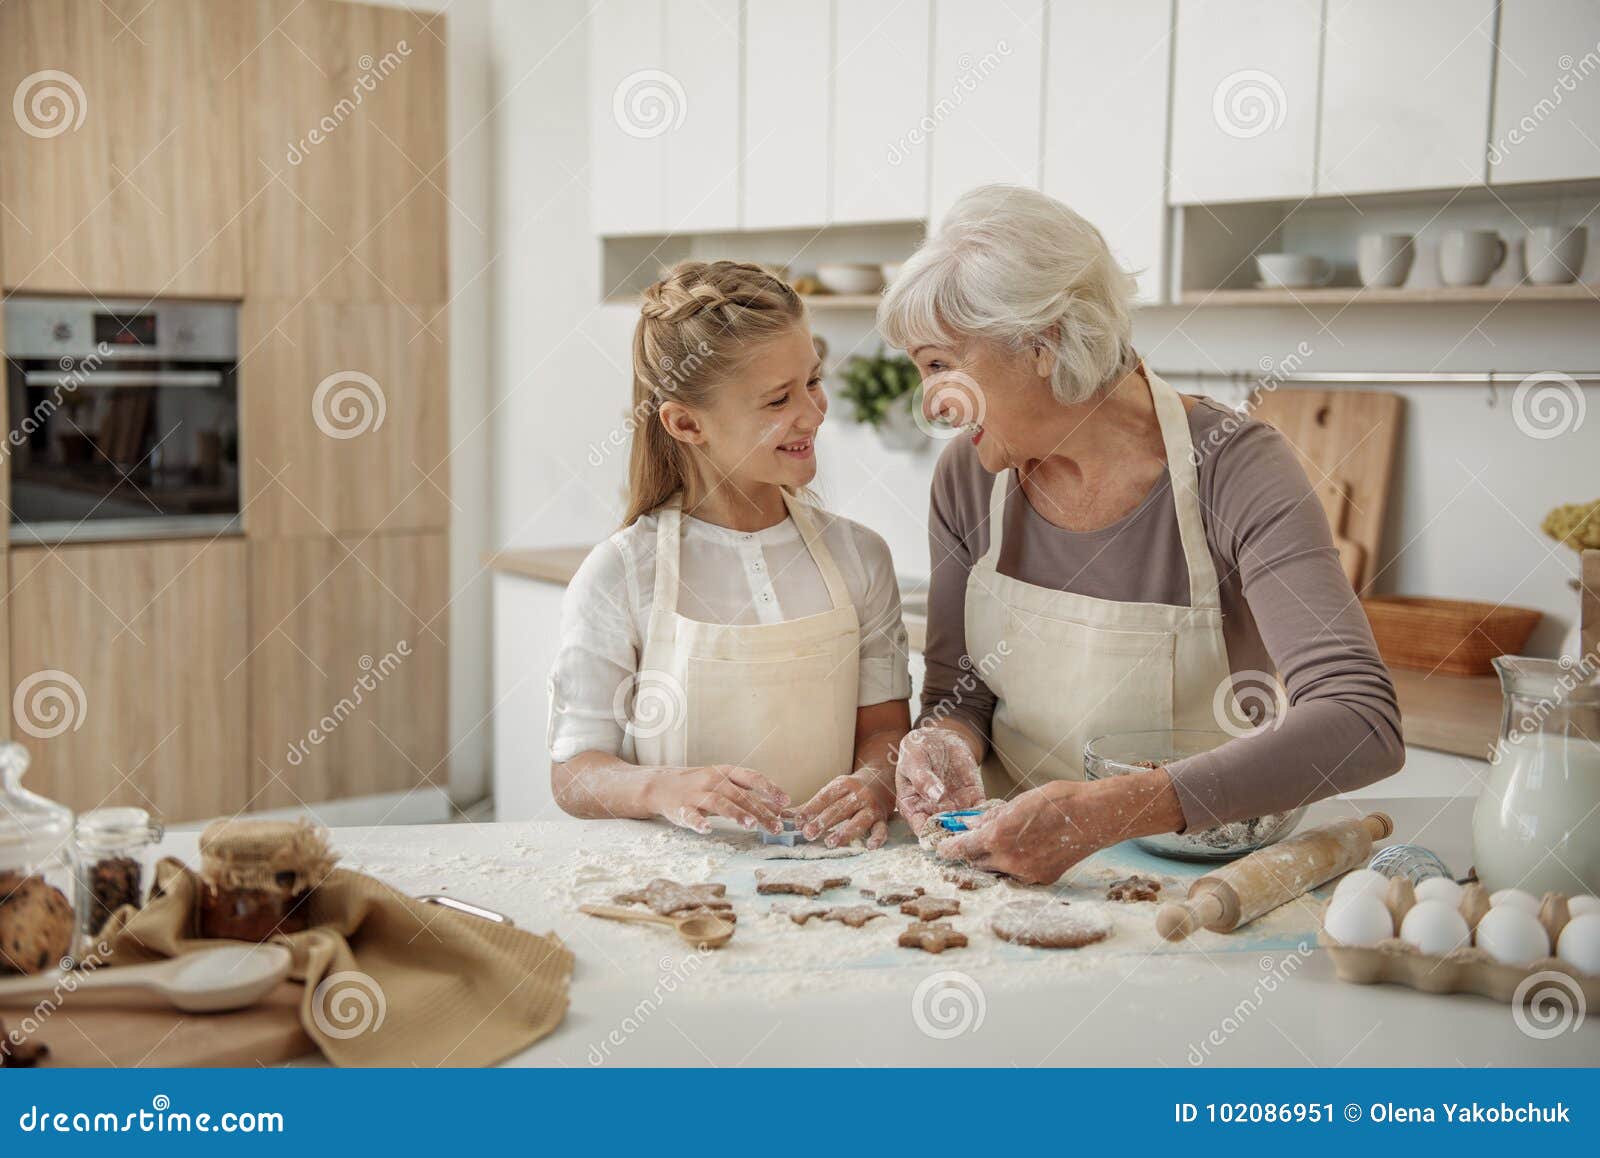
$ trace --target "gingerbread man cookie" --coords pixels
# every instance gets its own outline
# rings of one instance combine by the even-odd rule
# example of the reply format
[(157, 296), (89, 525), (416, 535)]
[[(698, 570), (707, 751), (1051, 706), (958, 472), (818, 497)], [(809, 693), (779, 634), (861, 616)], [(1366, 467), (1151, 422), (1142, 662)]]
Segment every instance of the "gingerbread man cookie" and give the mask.
[(1135, 874), (1127, 878), (1111, 883), (1106, 894), (1109, 900), (1125, 903), (1156, 901), (1162, 886), (1158, 880)]
[(967, 937), (946, 922), (929, 923), (915, 922), (899, 935), (898, 946), (920, 949), (926, 952), (938, 954), (950, 948), (964, 947), (968, 945)]
[(809, 868), (793, 867), (755, 870), (758, 894), (788, 894), (814, 897), (830, 889), (848, 886), (851, 879), (847, 876), (833, 876)]
[(717, 916), (723, 916), (725, 910), (731, 910), (733, 904), (725, 899), (726, 885), (710, 882), (686, 885), (664, 878), (656, 878), (642, 889), (616, 895), (613, 899), (616, 904), (645, 904), (661, 915), (669, 916), (691, 909), (715, 910)]
[(960, 902), (953, 898), (944, 898), (928, 896), (923, 896), (904, 903), (899, 907), (902, 913), (913, 916), (920, 922), (929, 922), (940, 918), (960, 914)]
[(1102, 940), (1111, 932), (1112, 923), (1105, 915), (1094, 910), (1074, 907), (1063, 901), (1029, 901), (1006, 905), (995, 913), (991, 925), (993, 932), (1002, 939), (1020, 945), (1044, 948), (1076, 948)]

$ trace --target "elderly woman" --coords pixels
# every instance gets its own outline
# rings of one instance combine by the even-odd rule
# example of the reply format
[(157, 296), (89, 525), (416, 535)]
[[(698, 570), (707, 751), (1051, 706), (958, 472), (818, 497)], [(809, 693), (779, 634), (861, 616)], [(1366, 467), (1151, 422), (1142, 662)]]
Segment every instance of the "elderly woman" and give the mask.
[[(1050, 882), (1094, 850), (1130, 837), (1206, 828), (1300, 805), (1376, 781), (1400, 769), (1403, 750), (1395, 692), (1339, 560), (1323, 510), (1289, 443), (1276, 430), (1203, 397), (1183, 396), (1148, 370), (1130, 342), (1133, 284), (1092, 224), (1039, 191), (991, 185), (966, 194), (898, 276), (879, 308), (880, 331), (915, 360), (924, 380), (926, 417), (964, 426), (934, 470), (929, 524), (932, 569), (925, 677), (918, 727), (903, 741), (897, 768), (898, 804), (917, 833), (932, 812), (1012, 796), (941, 847), (942, 854), (1034, 882)], [(1201, 754), (1117, 778), (1084, 782), (1083, 745), (1102, 734), (1167, 728), (1217, 729), (1247, 698), (1279, 698), (1285, 706), (1259, 727)]]

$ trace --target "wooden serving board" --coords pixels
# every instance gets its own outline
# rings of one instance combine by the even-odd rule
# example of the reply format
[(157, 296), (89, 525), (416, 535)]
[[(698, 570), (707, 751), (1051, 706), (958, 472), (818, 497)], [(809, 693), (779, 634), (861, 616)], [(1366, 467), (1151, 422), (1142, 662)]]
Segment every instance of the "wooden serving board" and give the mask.
[(1336, 492), (1343, 490), (1343, 526), (1334, 533), (1360, 547), (1353, 584), (1358, 594), (1367, 594), (1376, 572), (1403, 412), (1403, 397), (1393, 393), (1347, 390), (1325, 390), (1284, 387), (1260, 393), (1249, 413), (1277, 428), (1293, 445), (1312, 484), (1328, 509)]
[[(43, 1019), (35, 1036), (51, 1049), (44, 1066), (127, 1068), (242, 1066), (281, 1063), (316, 1053), (316, 1048), (301, 1027), (299, 1009), (303, 986), (287, 980), (254, 1008), (229, 1013), (188, 1015), (158, 1004), (75, 1005), (69, 996), (60, 1008)], [(28, 1011), (5, 1009), (0, 1014), (13, 1027)]]

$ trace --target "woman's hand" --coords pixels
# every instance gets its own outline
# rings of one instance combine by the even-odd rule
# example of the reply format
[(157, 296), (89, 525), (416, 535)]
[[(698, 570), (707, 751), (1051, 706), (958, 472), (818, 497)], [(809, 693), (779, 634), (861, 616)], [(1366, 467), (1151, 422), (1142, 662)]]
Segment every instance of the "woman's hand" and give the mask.
[(1026, 793), (971, 820), (970, 831), (945, 839), (937, 849), (938, 856), (961, 861), (981, 870), (1005, 873), (1029, 884), (1051, 884), (1076, 863), (1101, 848), (1133, 837), (1180, 830), (1185, 824), (1181, 804), (1166, 772), (1159, 769), (1094, 782), (1058, 781)]
[(910, 824), (913, 836), (920, 836), (929, 817), (940, 811), (974, 807), (985, 799), (979, 764), (969, 741), (953, 728), (926, 724), (908, 733), (900, 743), (896, 764), (895, 784), (898, 809)]
[(895, 798), (892, 790), (868, 771), (836, 777), (795, 813), (796, 825), (807, 840), (814, 840), (826, 833), (824, 844), (831, 849), (864, 838), (867, 849), (879, 849), (887, 840), (888, 822), (894, 813)]
[(790, 804), (789, 796), (759, 773), (747, 768), (731, 765), (713, 765), (700, 767), (661, 769), (653, 772), (646, 783), (645, 796), (649, 811), (674, 823), (702, 834), (710, 833), (709, 817), (716, 816), (732, 819), (746, 829), (762, 828), (775, 835), (782, 832), (781, 810)]

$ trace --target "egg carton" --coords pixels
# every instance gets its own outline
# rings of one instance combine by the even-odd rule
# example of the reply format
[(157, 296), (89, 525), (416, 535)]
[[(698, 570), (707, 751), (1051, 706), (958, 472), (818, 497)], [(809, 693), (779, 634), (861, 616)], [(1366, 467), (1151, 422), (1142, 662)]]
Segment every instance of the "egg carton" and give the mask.
[[(1468, 944), (1443, 955), (1429, 955), (1397, 937), (1362, 947), (1345, 945), (1331, 938), (1319, 924), (1317, 943), (1329, 952), (1339, 979), (1359, 984), (1393, 983), (1430, 993), (1471, 993), (1507, 1004), (1522, 1004), (1541, 999), (1554, 986), (1581, 993), (1588, 1009), (1600, 1009), (1600, 975), (1581, 974), (1571, 965), (1551, 955), (1525, 967), (1498, 962), (1483, 950)], [(1545, 893), (1538, 914), (1553, 947), (1570, 917), (1565, 894)], [(1397, 930), (1416, 900), (1412, 883), (1403, 877), (1392, 880), (1383, 899)], [(1488, 892), (1480, 883), (1465, 885), (1458, 909), (1475, 935), (1478, 921), (1490, 909)], [(1328, 907), (1323, 905), (1323, 921)]]

